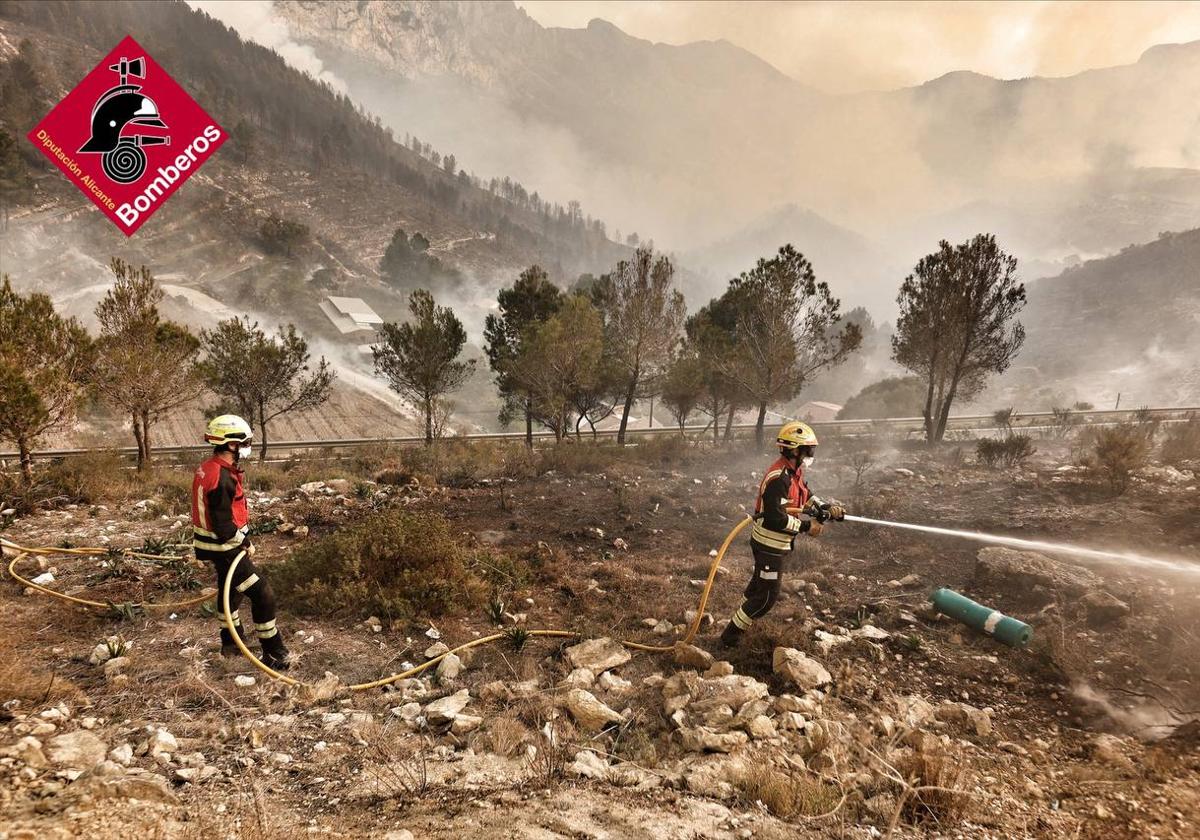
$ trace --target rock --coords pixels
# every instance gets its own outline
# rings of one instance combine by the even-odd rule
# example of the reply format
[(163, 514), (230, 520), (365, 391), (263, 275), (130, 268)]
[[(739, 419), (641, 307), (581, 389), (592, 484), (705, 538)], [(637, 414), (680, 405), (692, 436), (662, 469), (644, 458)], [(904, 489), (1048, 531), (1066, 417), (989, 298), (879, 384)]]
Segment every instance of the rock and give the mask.
[(153, 757), (172, 754), (178, 751), (179, 747), (177, 740), (172, 733), (165, 729), (157, 728), (151, 734), (147, 743), (147, 747), (149, 754)]
[(934, 710), (935, 719), (948, 723), (953, 723), (974, 732), (977, 736), (986, 737), (992, 733), (992, 724), (990, 714), (985, 710), (974, 707), (967, 704), (946, 701)]
[(305, 525), (297, 525), (292, 532), (292, 536), (299, 539), (306, 538), (309, 534), (309, 526)]
[(695, 671), (681, 671), (665, 681), (662, 686), (665, 713), (669, 715), (690, 704), (698, 713), (722, 705), (737, 709), (754, 700), (768, 696), (769, 690), (767, 685), (747, 676), (733, 674), (713, 679), (702, 678)]
[(891, 634), (887, 631), (868, 624), (854, 630), (850, 634), (852, 638), (863, 638), (875, 642), (882, 642), (891, 638)]
[(716, 678), (728, 676), (734, 673), (734, 668), (730, 662), (721, 660), (714, 663), (701, 675), (706, 678)]
[(89, 664), (94, 665), (99, 665), (108, 661), (113, 656), (107, 644), (103, 643), (99, 643), (93, 649), (89, 657)]
[(575, 668), (561, 681), (560, 685), (565, 687), (586, 688), (592, 686), (596, 680), (595, 674), (590, 670), (586, 668)]
[(712, 654), (696, 646), (679, 641), (674, 646), (673, 658), (676, 664), (704, 671), (714, 664), (715, 660)]
[(909, 478), (913, 477), (915, 473), (911, 470), (906, 468), (895, 468), (894, 471), (895, 475), (902, 477)]
[(239, 687), (245, 688), (254, 686), (256, 683), (255, 677), (247, 675), (238, 675), (234, 677), (234, 684)]
[(464, 714), (458, 714), (452, 722), (451, 727), (451, 732), (456, 735), (465, 735), (477, 729), (483, 723), (483, 717)]
[(426, 659), (432, 659), (443, 654), (448, 653), (449, 647), (443, 642), (439, 641), (427, 648), (424, 652)]
[(326, 483), (321, 481), (313, 481), (301, 484), (297, 489), (301, 493), (306, 496), (311, 496), (323, 493), (326, 487)]
[(707, 727), (699, 726), (680, 730), (681, 741), (684, 749), (693, 752), (718, 752), (727, 753), (747, 743), (749, 738), (745, 732), (737, 731), (719, 733)]
[(628, 680), (622, 678), (610, 672), (606, 672), (602, 674), (597, 682), (599, 687), (604, 691), (619, 695), (627, 693), (633, 690), (633, 684)]
[(836, 635), (820, 629), (818, 629), (813, 632), (816, 639), (815, 646), (821, 654), (827, 656), (837, 647), (851, 642), (852, 638), (848, 635)]
[(503, 681), (495, 680), (485, 684), (478, 689), (478, 694), (481, 700), (485, 702), (507, 702), (513, 699), (514, 693)]
[(108, 758), (112, 761), (123, 766), (129, 766), (132, 761), (133, 755), (133, 747), (128, 743), (124, 743), (108, 751)]
[(631, 659), (631, 655), (619, 642), (607, 637), (591, 639), (566, 649), (565, 658), (572, 668), (585, 668), (597, 674), (624, 664)]
[(902, 721), (908, 726), (913, 728), (920, 727), (934, 715), (934, 707), (923, 698), (917, 695), (909, 695), (896, 698), (894, 702), (898, 719)]
[(1078, 597), (1100, 586), (1100, 579), (1089, 570), (1053, 560), (1041, 554), (1000, 547), (987, 547), (978, 552), (974, 578), (981, 584), (1027, 596), (1035, 587), (1073, 597)]
[(751, 738), (758, 740), (767, 739), (775, 736), (777, 733), (776, 723), (764, 714), (760, 714), (750, 720), (746, 726), (746, 730)]
[(186, 767), (176, 768), (173, 772), (173, 777), (177, 780), (184, 783), (192, 783), (206, 780), (221, 773), (218, 768), (211, 766), (205, 766), (201, 767)]
[(1029, 755), (1028, 750), (1019, 744), (1008, 741), (1000, 741), (996, 746), (999, 750), (1024, 757)]
[(421, 704), (414, 702), (410, 702), (400, 706), (391, 708), (390, 711), (392, 715), (401, 719), (408, 723), (413, 723), (420, 716), (422, 709)]
[(48, 741), (46, 747), (47, 758), (55, 765), (84, 769), (89, 769), (105, 760), (107, 748), (103, 741), (96, 735), (85, 730), (81, 730), (58, 735)]
[(1100, 763), (1124, 770), (1133, 770), (1133, 763), (1125, 754), (1122, 749), (1123, 742), (1120, 738), (1107, 734), (1098, 734), (1092, 740), (1090, 747), (1090, 754), (1092, 759)]
[(1087, 593), (1081, 600), (1086, 610), (1087, 621), (1090, 626), (1098, 628), (1103, 627), (1114, 622), (1130, 613), (1130, 607), (1124, 602), (1104, 590), (1098, 590)]
[(572, 689), (565, 695), (564, 704), (568, 711), (582, 729), (589, 731), (599, 731), (611, 724), (615, 724), (625, 722), (621, 715), (600, 701), (588, 691), (581, 689)]
[(0, 755), (17, 759), (29, 767), (40, 769), (47, 767), (49, 763), (42, 749), (41, 743), (36, 737), (27, 736), (22, 738), (14, 744), (0, 751)]
[(436, 669), (436, 673), (439, 679), (443, 681), (451, 681), (457, 678), (463, 669), (463, 664), (461, 659), (455, 654), (447, 654), (439, 663)]
[(776, 647), (773, 656), (773, 670), (803, 690), (819, 688), (832, 683), (832, 677), (821, 663), (792, 648)]
[(608, 777), (611, 768), (604, 758), (589, 750), (581, 750), (576, 753), (573, 761), (566, 768), (567, 773), (574, 776), (603, 780)]
[(731, 799), (737, 794), (736, 786), (746, 775), (749, 769), (743, 757), (713, 756), (701, 759), (687, 770), (684, 782), (689, 791), (698, 795), (716, 799)]
[(325, 483), (326, 487), (335, 494), (350, 494), (354, 489), (351, 481), (344, 478), (329, 479)]
[(428, 704), (425, 708), (424, 713), (427, 720), (431, 725), (444, 725), (452, 722), (470, 701), (470, 694), (468, 689), (462, 689), (454, 694), (443, 697)]
[(328, 713), (323, 713), (321, 717), (322, 726), (327, 729), (333, 728), (341, 725), (345, 723), (347, 719), (347, 714), (339, 712), (330, 712)]
[[(86, 774), (69, 788), (81, 799), (85, 797), (95, 800), (128, 800), (176, 805), (180, 802), (164, 777), (153, 773), (143, 773), (136, 775), (124, 775), (108, 777), (102, 774)], [(214, 768), (207, 768), (215, 772), (219, 772)]]
[(415, 840), (414, 836), (410, 830), (403, 829), (389, 831), (383, 835), (382, 840)]

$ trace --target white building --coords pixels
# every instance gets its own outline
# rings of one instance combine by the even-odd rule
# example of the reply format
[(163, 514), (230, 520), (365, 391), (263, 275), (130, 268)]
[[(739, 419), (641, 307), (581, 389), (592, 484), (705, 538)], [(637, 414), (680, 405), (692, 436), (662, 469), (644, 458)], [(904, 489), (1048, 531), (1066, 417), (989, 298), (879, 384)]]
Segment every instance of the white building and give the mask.
[[(384, 323), (383, 318), (361, 299), (330, 296), (318, 305), (342, 335), (364, 332), (374, 333), (377, 326)], [(359, 339), (365, 336), (354, 336)]]

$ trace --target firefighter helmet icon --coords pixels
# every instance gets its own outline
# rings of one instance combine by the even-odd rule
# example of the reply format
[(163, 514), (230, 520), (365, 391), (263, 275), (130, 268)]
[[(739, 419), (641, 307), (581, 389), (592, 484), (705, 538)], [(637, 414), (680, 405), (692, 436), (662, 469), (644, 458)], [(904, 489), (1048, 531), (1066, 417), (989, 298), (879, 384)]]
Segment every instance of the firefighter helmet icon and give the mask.
[(125, 184), (137, 181), (145, 171), (147, 162), (142, 146), (170, 145), (169, 136), (140, 133), (136, 129), (125, 131), (131, 127), (167, 128), (154, 101), (141, 93), (142, 87), (129, 83), (129, 76), (145, 79), (145, 63), (143, 58), (128, 60), (123, 57), (108, 68), (119, 74), (120, 83), (103, 94), (93, 108), (91, 118), (91, 137), (78, 152), (100, 154), (104, 174), (114, 182)]

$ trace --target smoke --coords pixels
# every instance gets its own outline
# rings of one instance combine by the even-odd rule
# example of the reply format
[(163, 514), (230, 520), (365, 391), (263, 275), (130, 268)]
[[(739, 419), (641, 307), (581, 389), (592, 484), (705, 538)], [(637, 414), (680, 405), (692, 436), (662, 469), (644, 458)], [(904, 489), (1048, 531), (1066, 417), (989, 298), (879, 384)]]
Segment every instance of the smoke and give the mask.
[(1107, 694), (1080, 680), (1073, 685), (1071, 691), (1076, 698), (1096, 708), (1124, 730), (1147, 741), (1155, 741), (1169, 736), (1174, 729), (1191, 720), (1166, 706), (1155, 698), (1146, 696), (1129, 708), (1116, 705)]
[(292, 67), (330, 85), (334, 89), (343, 93), (348, 91), (344, 81), (327, 69), (311, 47), (300, 44), (293, 39), (287, 22), (276, 13), (271, 0), (240, 0), (236, 3), (225, 0), (187, 0), (188, 5), (231, 27), (244, 39), (255, 42), (276, 52)]

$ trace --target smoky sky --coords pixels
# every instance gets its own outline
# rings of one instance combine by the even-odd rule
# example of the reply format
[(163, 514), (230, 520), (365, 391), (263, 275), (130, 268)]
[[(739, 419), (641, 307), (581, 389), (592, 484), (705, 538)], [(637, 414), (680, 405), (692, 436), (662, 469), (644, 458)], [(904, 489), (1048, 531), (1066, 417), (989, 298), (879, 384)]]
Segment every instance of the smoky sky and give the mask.
[(838, 93), (916, 85), (954, 70), (969, 70), (1005, 79), (1033, 76), (1063, 76), (1094, 68), (1133, 63), (1148, 46), (1200, 39), (1200, 2), (825, 2), (762, 2), (754, 1), (664, 2), (637, 0), (516, 0), (517, 4), (543, 26), (584, 27), (591, 18), (604, 18), (635, 37), (672, 44), (725, 39), (754, 53), (783, 72), (818, 89)]

